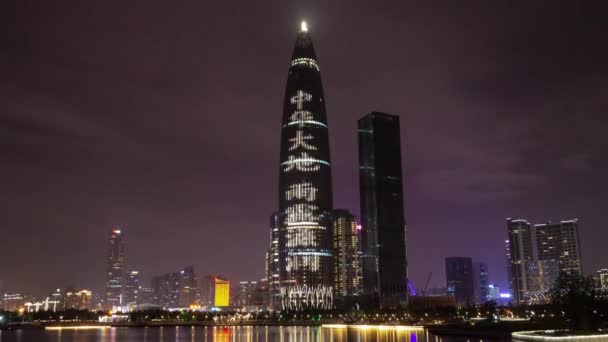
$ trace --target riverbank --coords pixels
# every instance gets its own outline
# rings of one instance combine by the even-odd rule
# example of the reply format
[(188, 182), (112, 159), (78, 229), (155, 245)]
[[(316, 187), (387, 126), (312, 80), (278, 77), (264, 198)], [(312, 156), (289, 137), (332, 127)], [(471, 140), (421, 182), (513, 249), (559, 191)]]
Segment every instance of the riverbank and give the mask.
[(259, 320), (251, 320), (244, 322), (232, 322), (190, 321), (158, 321), (136, 322), (119, 322), (107, 323), (95, 321), (61, 322), (27, 322), (6, 324), (0, 325), (0, 330), (16, 330), (49, 329), (79, 329), (92, 328), (115, 327), (189, 327), (195, 326), (210, 327), (249, 326), (321, 326), (321, 322), (315, 321), (288, 321), (282, 322)]
[(435, 335), (444, 336), (463, 336), (498, 339), (506, 339), (511, 338), (512, 333), (520, 331), (530, 331), (537, 330), (558, 329), (562, 327), (551, 323), (545, 323), (525, 321), (502, 321), (500, 322), (484, 322), (475, 324), (461, 325), (453, 325), (431, 326), (427, 327), (428, 331)]
[(608, 331), (586, 332), (571, 332), (567, 330), (542, 330), (540, 331), (527, 331), (513, 332), (512, 335), (513, 340), (525, 342), (539, 342), (548, 341), (552, 342), (567, 341), (575, 342), (579, 341), (592, 342), (608, 342)]
[(451, 324), (418, 326), (377, 324), (343, 324), (339, 322), (303, 320), (278, 322), (269, 320), (254, 320), (227, 322), (201, 321), (165, 321), (121, 322), (105, 323), (96, 321), (46, 322), (34, 322), (14, 323), (0, 327), (4, 330), (32, 330), (36, 329), (59, 330), (70, 330), (116, 328), (139, 328), (182, 327), (186, 328), (195, 327), (230, 327), (235, 326), (272, 327), (291, 326), (332, 328), (337, 329), (377, 329), (406, 328), (425, 329), (430, 333), (440, 336), (469, 337), (484, 339), (510, 339), (513, 332), (546, 330), (556, 328), (543, 324), (528, 322), (487, 322), (472, 324)]

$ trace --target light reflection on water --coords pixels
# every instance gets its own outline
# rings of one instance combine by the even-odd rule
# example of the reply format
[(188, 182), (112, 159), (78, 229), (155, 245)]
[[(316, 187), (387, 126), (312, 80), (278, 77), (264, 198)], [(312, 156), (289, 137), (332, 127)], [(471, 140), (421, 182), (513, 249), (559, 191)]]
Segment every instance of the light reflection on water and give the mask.
[(421, 329), (399, 329), (386, 327), (382, 328), (373, 327), (353, 328), (340, 327), (336, 328), (282, 326), (278, 327), (274, 326), (238, 326), (234, 327), (158, 327), (136, 328), (100, 328), (76, 330), (72, 329), (17, 331), (0, 331), (0, 342), (112, 342), (133, 341), (156, 342), (190, 341), (219, 342), (294, 342), (298, 341), (315, 342), (344, 342), (348, 341), (363, 342), (456, 342), (480, 342), (480, 338), (458, 338), (434, 336)]

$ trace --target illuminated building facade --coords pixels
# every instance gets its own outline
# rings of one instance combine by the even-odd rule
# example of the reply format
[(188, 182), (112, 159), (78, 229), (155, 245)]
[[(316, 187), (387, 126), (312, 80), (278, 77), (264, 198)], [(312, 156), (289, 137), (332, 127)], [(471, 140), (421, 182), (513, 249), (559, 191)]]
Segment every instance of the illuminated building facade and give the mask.
[(460, 306), (469, 306), (475, 304), (475, 297), (474, 274), (472, 259), (467, 257), (450, 257), (445, 259), (447, 288), (448, 294), (452, 295), (456, 304)]
[(212, 307), (225, 307), (230, 305), (230, 281), (224, 277), (216, 275), (208, 275), (200, 279), (200, 304), (208, 309)]
[(14, 312), (18, 311), (18, 310), (24, 306), (25, 302), (25, 297), (21, 294), (4, 294), (2, 298), (2, 310)]
[(226, 307), (230, 305), (230, 284), (229, 280), (218, 277), (215, 277), (214, 282), (214, 306), (219, 307)]
[(266, 255), (266, 269), (268, 282), (269, 304), (270, 309), (274, 310), (281, 309), (280, 302), (280, 293), (279, 270), (279, 231), (280, 227), (279, 214), (275, 212), (271, 216), (270, 246)]
[(109, 310), (122, 305), (122, 301), (124, 282), (124, 251), (123, 232), (119, 229), (112, 229), (110, 235), (108, 242), (108, 256), (106, 272), (106, 277), (104, 297), (104, 309)]
[(608, 269), (601, 269), (597, 271), (595, 276), (597, 284), (597, 288), (608, 291)]
[(138, 294), (140, 287), (140, 279), (139, 272), (134, 270), (130, 270), (125, 273), (124, 292), (124, 298), (123, 302), (125, 306), (130, 307), (135, 306), (138, 302)]
[(527, 264), (528, 286), (528, 290), (526, 294), (526, 300), (528, 304), (547, 304), (550, 298), (549, 291), (554, 287), (559, 275), (559, 264), (556, 260), (549, 259), (545, 260), (539, 260), (529, 261)]
[(582, 269), (580, 246), (578, 232), (578, 219), (562, 221), (556, 224), (548, 223), (535, 225), (536, 233), (536, 240), (538, 256), (538, 260), (556, 260), (559, 265), (559, 271), (565, 273), (568, 277), (577, 278), (583, 276)]
[(333, 224), (332, 231), (334, 255), (334, 294), (341, 297), (352, 296), (357, 296), (361, 294), (361, 269), (360, 246), (360, 230), (354, 216), (346, 210), (333, 210)]
[(65, 299), (64, 292), (66, 292), (60, 289), (56, 289), (56, 291), (52, 292), (49, 297), (49, 302), (53, 304), (52, 307), (52, 311), (59, 311), (64, 310)]
[(391, 114), (373, 112), (358, 120), (360, 202), (362, 231), (363, 292), (366, 296), (379, 297), (381, 307), (395, 307), (407, 303), (407, 259), (406, 254), (407, 246), (404, 215), (400, 131), (399, 117)]
[(509, 289), (512, 289), (513, 287), (511, 283), (512, 279), (511, 274), (511, 264), (510, 245), (510, 241), (505, 239), (505, 243), (506, 269), (508, 285)]
[(500, 289), (499, 285), (495, 284), (492, 284), (488, 285), (488, 299), (491, 300), (495, 301), (499, 300), (500, 296)]
[(331, 237), (332, 185), (328, 129), (320, 71), (312, 41), (305, 23), (302, 23), (301, 29), (298, 33), (289, 69), (284, 102), (281, 136), (279, 182), (279, 212), (278, 216), (279, 236), (279, 263), (280, 307), (285, 310), (303, 310), (308, 308), (331, 309), (333, 297), (332, 288), (332, 277), (333, 259)]
[(515, 303), (520, 304), (524, 303), (528, 289), (528, 284), (529, 280), (527, 267), (527, 263), (533, 260), (532, 233), (532, 226), (528, 221), (521, 219), (512, 219), (508, 218), (507, 223), (509, 247), (508, 252), (509, 258), (511, 295)]
[(65, 295), (65, 306), (64, 304), (65, 309), (90, 310), (92, 309), (91, 302), (92, 292), (89, 290), (82, 290), (78, 291), (71, 289), (67, 289)]

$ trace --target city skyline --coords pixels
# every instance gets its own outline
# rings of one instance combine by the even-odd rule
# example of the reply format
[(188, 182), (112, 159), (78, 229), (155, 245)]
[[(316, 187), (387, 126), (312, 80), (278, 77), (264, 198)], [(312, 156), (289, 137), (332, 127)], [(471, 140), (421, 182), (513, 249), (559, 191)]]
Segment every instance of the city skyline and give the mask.
[[(49, 3), (32, 12), (18, 4), (3, 23), (0, 69), (7, 78), (0, 81), (1, 98), (6, 110), (0, 118), (3, 150), (3, 215), (6, 219), (0, 247), (0, 277), (5, 289), (37, 293), (71, 285), (103, 292), (107, 231), (116, 226), (126, 232), (125, 269), (139, 269), (145, 280), (192, 262), (202, 274), (224, 274), (234, 281), (263, 278), (264, 255), (268, 246), (268, 214), (276, 209), (276, 186), (278, 158), (277, 145), (286, 62), (300, 18), (308, 18), (323, 68), (334, 174), (334, 207), (349, 209), (360, 222), (357, 172), (356, 119), (374, 109), (401, 114), (405, 193), (408, 234), (409, 275), (416, 287), (422, 286), (430, 269), (436, 272), (430, 287), (444, 285), (443, 258), (463, 254), (488, 263), (491, 282), (505, 286), (504, 246), (506, 217), (523, 217), (534, 223), (579, 218), (583, 269), (587, 275), (606, 267), (602, 242), (608, 238), (601, 225), (608, 184), (601, 176), (606, 167), (601, 146), (605, 81), (605, 48), (594, 45), (601, 37), (592, 24), (569, 32), (584, 10), (572, 5), (555, 5), (548, 21), (539, 26), (535, 9), (514, 8), (497, 10), (480, 6), (471, 14), (459, 7), (442, 9), (454, 15), (442, 21), (425, 8), (391, 5), (384, 9), (348, 9), (341, 19), (337, 8), (312, 4), (303, 8), (291, 4), (275, 9), (262, 5), (263, 18), (279, 13), (277, 20), (249, 19), (237, 14), (234, 26), (202, 18), (190, 8), (151, 4), (138, 26), (125, 20), (137, 10), (126, 5), (118, 12), (103, 6), (87, 16), (84, 7), (71, 8), (75, 16)], [(407, 19), (395, 24), (375, 19), (360, 27), (368, 13), (407, 13)], [(506, 23), (523, 13), (521, 32), (508, 29)], [(161, 33), (156, 24), (165, 13), (170, 13)], [(487, 19), (463, 25), (475, 13)], [(119, 25), (110, 25), (113, 12)], [(563, 38), (569, 48), (557, 47)], [(495, 50), (512, 52), (497, 56)]]

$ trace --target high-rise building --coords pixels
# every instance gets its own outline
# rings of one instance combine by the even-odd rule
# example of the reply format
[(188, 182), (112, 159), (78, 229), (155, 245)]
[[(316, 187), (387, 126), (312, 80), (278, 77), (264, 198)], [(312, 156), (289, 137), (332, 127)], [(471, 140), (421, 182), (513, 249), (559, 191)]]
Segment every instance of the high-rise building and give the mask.
[(222, 276), (214, 275), (208, 275), (200, 279), (201, 299), (201, 305), (202, 305), (208, 308), (215, 306), (216, 307), (225, 307), (230, 305), (230, 281)]
[(319, 68), (311, 37), (304, 22), (297, 36), (289, 69), (284, 102), (281, 137), (279, 176), (279, 272), (281, 309), (302, 310), (309, 308), (322, 309), (331, 309), (333, 297), (332, 288), (332, 277), (333, 257), (331, 243), (331, 221), (332, 199), (331, 167), (328, 128), (325, 107), (325, 101)]
[(51, 293), (49, 297), (49, 301), (52, 305), (50, 307), (53, 312), (61, 311), (65, 309), (64, 307), (65, 303), (65, 292), (58, 288), (55, 291)]
[(155, 302), (153, 303), (164, 308), (178, 308), (179, 304), (181, 289), (181, 276), (180, 272), (171, 272), (173, 273), (168, 273), (158, 276), (152, 277), (152, 288), (154, 292)]
[(269, 299), (270, 299), (269, 290), (269, 283), (268, 278), (263, 278), (258, 282), (258, 286), (255, 291), (253, 301), (253, 305), (259, 305), (261, 310), (267, 310), (270, 304)]
[(89, 290), (82, 290), (78, 291), (73, 289), (68, 289), (65, 293), (65, 306), (64, 304), (65, 309), (90, 310), (91, 310), (91, 302), (92, 292)]
[(153, 288), (149, 287), (143, 287), (143, 286), (139, 288), (137, 298), (137, 305), (150, 305), (155, 303), (156, 302), (155, 298), (155, 294)]
[(190, 307), (190, 305), (194, 305), (198, 300), (199, 295), (198, 286), (198, 282), (196, 274), (194, 270), (194, 266), (191, 265), (186, 267), (180, 271), (180, 289), (179, 306), (183, 308)]
[(269, 303), (270, 309), (274, 310), (281, 309), (280, 302), (280, 293), (279, 270), (279, 231), (280, 227), (279, 214), (275, 212), (271, 216), (270, 246), (266, 255), (266, 267), (268, 283)]
[(124, 281), (124, 251), (123, 232), (119, 229), (112, 229), (110, 235), (108, 242), (108, 255), (106, 273), (104, 307), (105, 309), (110, 310), (115, 307), (119, 307), (123, 305), (122, 301)]
[(219, 307), (225, 307), (230, 305), (230, 281), (226, 279), (218, 277), (215, 277), (214, 292), (214, 306)]
[(199, 278), (200, 303), (201, 305), (209, 308), (214, 305), (214, 295), (215, 275), (208, 275)]
[(243, 306), (251, 305), (254, 296), (254, 292), (258, 285), (257, 281), (242, 281), (239, 283), (238, 294), (238, 305)]
[(511, 267), (511, 261), (510, 246), (510, 242), (509, 240), (505, 240), (505, 249), (506, 255), (505, 253), (506, 259), (506, 269), (507, 277), (508, 287), (511, 291), (513, 288), (512, 284)]
[(473, 275), (475, 298), (477, 303), (483, 303), (489, 300), (489, 278), (488, 267), (486, 263), (480, 262), (473, 262)]
[(380, 305), (384, 307), (394, 307), (407, 302), (407, 267), (404, 211), (399, 116), (376, 112), (372, 112), (358, 121), (360, 201), (362, 228), (363, 291), (366, 295), (380, 298)]
[(2, 310), (14, 312), (18, 311), (18, 310), (24, 306), (25, 302), (25, 296), (21, 294), (4, 294), (2, 298)]
[(446, 267), (446, 281), (448, 293), (452, 295), (456, 304), (460, 306), (469, 306), (475, 304), (475, 291), (473, 275), (474, 275), (472, 259), (467, 257), (450, 257), (445, 259)]
[(507, 223), (509, 247), (508, 251), (510, 267), (510, 277), (511, 295), (515, 303), (520, 304), (525, 302), (526, 295), (528, 291), (528, 286), (529, 278), (527, 272), (527, 263), (533, 259), (532, 234), (532, 229), (531, 225), (528, 221), (521, 219), (512, 219), (508, 218)]
[(159, 276), (153, 277), (152, 282), (152, 287), (155, 299), (155, 304), (167, 308), (187, 308), (195, 304), (199, 301), (199, 291), (198, 280), (194, 270), (194, 266), (188, 266), (179, 271), (164, 274)]
[(608, 290), (608, 269), (601, 269), (597, 271), (595, 276), (598, 288), (604, 290)]
[(348, 210), (333, 210), (333, 226), (332, 230), (334, 255), (334, 292), (336, 296), (344, 297), (349, 296), (357, 296), (361, 294), (361, 269), (360, 246), (360, 231), (355, 218)]
[(526, 295), (526, 299), (529, 304), (545, 304), (550, 301), (549, 292), (554, 286), (559, 276), (559, 265), (557, 261), (552, 259), (547, 259), (545, 260), (535, 260), (527, 262), (528, 287), (528, 291)]
[(579, 237), (578, 234), (578, 220), (573, 220), (568, 220), (553, 224), (552, 223), (540, 224), (535, 224), (537, 251), (539, 260), (556, 260), (559, 265), (559, 271), (569, 277), (576, 278), (583, 276), (582, 268)]
[(125, 272), (124, 293), (124, 297), (123, 301), (124, 305), (130, 308), (135, 306), (138, 302), (138, 294), (140, 287), (140, 280), (139, 271), (132, 270)]
[(500, 289), (499, 285), (495, 284), (492, 284), (488, 285), (488, 299), (491, 300), (495, 301), (499, 300), (500, 296)]
[(269, 295), (268, 294), (268, 282), (266, 278), (259, 281), (243, 281), (239, 283), (237, 304), (247, 311), (254, 311), (263, 310), (267, 307)]

